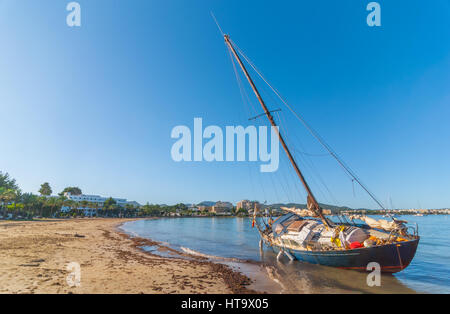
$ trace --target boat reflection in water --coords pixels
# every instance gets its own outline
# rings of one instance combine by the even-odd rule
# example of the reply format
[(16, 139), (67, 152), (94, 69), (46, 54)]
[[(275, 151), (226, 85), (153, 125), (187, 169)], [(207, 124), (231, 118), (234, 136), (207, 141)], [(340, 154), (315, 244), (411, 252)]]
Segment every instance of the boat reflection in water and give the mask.
[[(406, 286), (394, 276), (387, 274), (381, 274), (381, 286), (371, 286), (367, 285), (368, 273), (349, 270), (342, 270), (337, 268), (292, 261), (285, 257), (281, 259), (277, 259), (277, 254), (271, 251), (263, 250), (261, 253), (261, 259), (266, 268), (267, 272), (282, 284), (283, 293), (376, 293), (380, 294), (399, 293), (416, 293), (416, 291)], [(277, 272), (273, 275), (271, 271)]]

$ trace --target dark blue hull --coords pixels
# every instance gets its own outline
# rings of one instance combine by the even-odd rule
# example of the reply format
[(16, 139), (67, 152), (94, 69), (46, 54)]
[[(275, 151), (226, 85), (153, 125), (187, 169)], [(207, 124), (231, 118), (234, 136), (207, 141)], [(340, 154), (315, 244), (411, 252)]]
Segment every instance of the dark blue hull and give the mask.
[(394, 273), (404, 270), (410, 263), (415, 255), (418, 245), (420, 239), (418, 238), (410, 241), (391, 244), (369, 248), (364, 248), (351, 250), (333, 251), (305, 251), (290, 249), (284, 249), (298, 260), (314, 264), (317, 264), (345, 269), (351, 269), (355, 270), (366, 271), (369, 263), (374, 262), (378, 263), (381, 267), (381, 272)]

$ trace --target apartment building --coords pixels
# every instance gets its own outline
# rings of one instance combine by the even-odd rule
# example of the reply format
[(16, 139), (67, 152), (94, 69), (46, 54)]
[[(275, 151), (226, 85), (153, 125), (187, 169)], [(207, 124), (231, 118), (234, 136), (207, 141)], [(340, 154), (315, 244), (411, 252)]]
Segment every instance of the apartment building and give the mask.
[[(103, 208), (105, 201), (110, 197), (104, 197), (97, 195), (72, 195), (69, 191), (63, 194), (66, 198), (75, 202), (79, 203), (78, 210), (82, 210), (86, 216), (92, 216), (97, 214), (97, 210)], [(140, 204), (134, 201), (128, 201), (127, 199), (119, 198), (113, 198), (117, 205), (124, 208), (128, 205), (132, 205), (139, 208)], [(68, 212), (72, 209), (68, 206), (64, 206), (61, 208), (61, 212)], [(88, 202), (90, 205), (84, 207), (80, 205), (83, 202)]]

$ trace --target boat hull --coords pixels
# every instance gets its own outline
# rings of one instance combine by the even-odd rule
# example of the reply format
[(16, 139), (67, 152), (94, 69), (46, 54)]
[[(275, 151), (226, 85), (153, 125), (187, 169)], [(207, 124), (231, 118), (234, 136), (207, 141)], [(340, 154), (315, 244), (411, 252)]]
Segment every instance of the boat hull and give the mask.
[(351, 250), (329, 251), (307, 251), (283, 248), (286, 251), (297, 260), (313, 264), (335, 267), (343, 269), (349, 269), (361, 271), (372, 271), (372, 269), (367, 270), (369, 263), (376, 262), (381, 266), (381, 272), (388, 273), (396, 273), (408, 267), (415, 255), (418, 245), (420, 239), (418, 238), (410, 241), (397, 243), (369, 248), (363, 248)]

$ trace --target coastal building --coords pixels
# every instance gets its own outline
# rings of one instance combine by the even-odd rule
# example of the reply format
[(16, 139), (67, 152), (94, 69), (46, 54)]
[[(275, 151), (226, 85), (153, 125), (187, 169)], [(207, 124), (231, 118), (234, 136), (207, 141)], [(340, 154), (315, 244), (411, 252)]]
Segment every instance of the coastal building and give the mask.
[(211, 206), (199, 205), (196, 207), (200, 210), (198, 211), (206, 211), (208, 212), (212, 210), (212, 207)]
[(192, 203), (189, 207), (188, 205), (188, 210), (191, 211), (196, 212), (200, 211), (199, 207), (193, 204)]
[(230, 215), (234, 205), (228, 202), (222, 202), (220, 201), (211, 207), (211, 212), (217, 215)]
[[(69, 191), (63, 194), (67, 199), (78, 203), (77, 210), (82, 210), (85, 216), (93, 216), (97, 214), (97, 210), (103, 208), (104, 202), (110, 198), (108, 197), (104, 197), (97, 195), (83, 195), (85, 194), (77, 195), (72, 195)], [(112, 198), (116, 203), (120, 207), (124, 208), (128, 205), (136, 207), (142, 206), (138, 202), (134, 201), (128, 201), (127, 199), (119, 198)], [(61, 208), (61, 212), (69, 212), (73, 209), (68, 206), (64, 206)], [(80, 205), (86, 202), (90, 205), (84, 206)]]
[(255, 209), (255, 205), (257, 210), (261, 209), (261, 205), (260, 203), (256, 201), (243, 200), (239, 202), (238, 201), (236, 208), (238, 210), (243, 209), (248, 211), (253, 210)]

